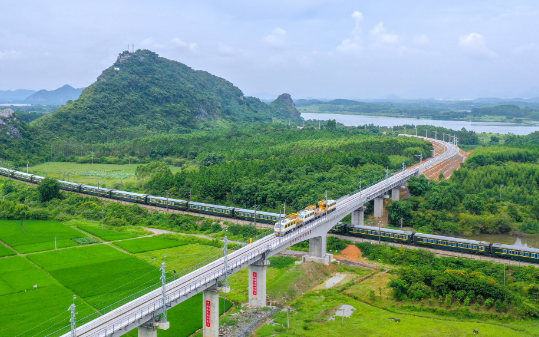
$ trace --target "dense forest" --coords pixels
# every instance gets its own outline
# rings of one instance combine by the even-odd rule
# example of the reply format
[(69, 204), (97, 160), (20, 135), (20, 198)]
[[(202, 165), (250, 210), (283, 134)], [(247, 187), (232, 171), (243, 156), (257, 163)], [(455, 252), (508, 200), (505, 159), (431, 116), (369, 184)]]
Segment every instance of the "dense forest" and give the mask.
[(407, 200), (392, 203), (390, 207), (390, 220), (394, 225), (398, 225), (401, 217), (405, 224), (422, 232), (431, 233), (472, 235), (482, 233), (508, 233), (512, 232), (539, 233), (539, 166), (536, 161), (539, 157), (539, 150), (533, 149), (493, 146), (477, 148), (459, 170), (455, 171), (449, 180), (440, 182), (430, 181), (423, 177), (410, 180), (409, 187), (412, 197)]
[[(174, 175), (164, 162), (139, 166), (138, 175), (144, 182), (142, 187), (146, 192), (161, 195), (167, 192), (176, 197), (185, 199), (191, 196), (193, 200), (251, 208), (257, 204), (265, 210), (278, 211), (286, 201), (288, 211), (299, 209), (323, 199), (327, 190), (329, 198), (337, 198), (359, 188), (360, 177), (365, 186), (385, 177), (387, 168), (392, 171), (402, 169), (402, 164), (413, 164), (418, 158), (414, 155), (431, 153), (432, 145), (419, 139), (386, 135), (373, 135), (367, 130), (355, 128), (330, 129), (318, 130), (314, 128), (298, 129), (281, 128), (273, 130), (252, 129), (231, 134), (231, 130), (220, 134), (198, 134), (161, 137), (174, 137), (174, 141), (168, 141), (170, 154), (184, 158), (189, 165)], [(156, 149), (156, 138), (147, 139), (149, 149)]]

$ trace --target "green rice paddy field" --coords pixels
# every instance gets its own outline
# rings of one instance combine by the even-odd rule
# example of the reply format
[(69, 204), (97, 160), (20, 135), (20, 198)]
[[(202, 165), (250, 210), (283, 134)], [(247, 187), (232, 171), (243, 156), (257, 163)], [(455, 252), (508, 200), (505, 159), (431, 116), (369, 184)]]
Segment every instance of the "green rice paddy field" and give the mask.
[(111, 230), (98, 228), (97, 227), (85, 226), (79, 225), (78, 228), (99, 238), (105, 241), (112, 241), (138, 237), (139, 235), (136, 234), (119, 232)]
[(148, 237), (144, 238), (122, 241), (116, 242), (114, 244), (119, 247), (133, 254), (163, 249), (182, 246), (188, 243), (178, 241), (155, 237)]
[(78, 244), (71, 239), (86, 237), (85, 234), (70, 227), (66, 226), (59, 222), (53, 221), (27, 220), (0, 220), (0, 240), (18, 252), (23, 254), (51, 250), (55, 250), (55, 240), (58, 248), (78, 246)]
[[(3, 231), (0, 235), (0, 242), (6, 240), (14, 247), (32, 253), (20, 256), (7, 256), (0, 259), (0, 308), (10, 308), (0, 314), (0, 336), (24, 337), (43, 336), (69, 325), (69, 307), (73, 301), (73, 295), (77, 296), (76, 302), (78, 319), (102, 310), (111, 304), (149, 286), (159, 286), (161, 273), (159, 269), (162, 261), (163, 254), (167, 254), (167, 269), (171, 270), (175, 268), (180, 271), (219, 253), (219, 248), (197, 244), (193, 244), (160, 238), (148, 238), (120, 241), (115, 243), (130, 242), (126, 247), (135, 252), (139, 251), (143, 253), (127, 254), (109, 244), (97, 244), (89, 246), (72, 245), (62, 249), (39, 252), (35, 251), (53, 249), (48, 238), (56, 236), (67, 242), (74, 236), (85, 237), (83, 233), (63, 224), (47, 221), (23, 222), (25, 228), (31, 228), (33, 235), (21, 231), (21, 221), (1, 221)], [(159, 336), (187, 336), (199, 329), (202, 325), (202, 303), (201, 294), (173, 308), (168, 312), (172, 327), (166, 332), (160, 331)], [(126, 234), (107, 230), (103, 232), (90, 228), (96, 236), (107, 239), (121, 237)], [(0, 243), (0, 255), (16, 254)], [(136, 329), (125, 336), (137, 336)], [(227, 308), (233, 303), (227, 302)]]

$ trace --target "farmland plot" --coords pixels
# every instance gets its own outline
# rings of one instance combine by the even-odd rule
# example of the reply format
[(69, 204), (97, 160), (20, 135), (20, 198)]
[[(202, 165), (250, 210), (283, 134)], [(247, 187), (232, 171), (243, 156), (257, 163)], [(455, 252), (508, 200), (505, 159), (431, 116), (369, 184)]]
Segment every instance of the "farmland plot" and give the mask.
[(131, 240), (116, 242), (114, 244), (119, 247), (129, 252), (134, 254), (139, 253), (169, 248), (182, 246), (188, 243), (184, 242), (156, 237), (149, 237), (147, 238), (143, 238)]
[(78, 228), (79, 228), (86, 232), (96, 236), (105, 241), (112, 241), (138, 237), (140, 235), (130, 233), (120, 232), (88, 226), (80, 226), (79, 224)]
[(51, 274), (54, 278), (86, 300), (91, 305), (100, 310), (117, 301), (149, 286), (159, 283), (161, 273), (159, 269), (107, 245), (95, 245), (73, 249), (68, 249), (28, 255), (28, 258)]
[(31, 253), (55, 249), (55, 238), (57, 248), (62, 248), (75, 246), (79, 245), (71, 239), (86, 237), (83, 233), (55, 221), (27, 220), (0, 220), (0, 240), (4, 242), (15, 250), (21, 253)]
[(12, 255), (16, 255), (16, 253), (12, 250), (5, 246), (1, 244), (0, 245), (0, 257), (10, 256)]
[[(3, 308), (0, 317), (0, 336), (8, 336), (29, 337), (37, 335), (41, 336), (54, 331), (63, 326), (69, 324), (69, 315), (67, 309), (73, 301), (73, 293), (58, 283), (51, 277), (23, 257), (16, 256), (0, 259), (0, 308)], [(94, 310), (80, 301), (77, 301), (77, 311), (84, 315), (91, 314)], [(33, 289), (36, 284), (38, 289)]]

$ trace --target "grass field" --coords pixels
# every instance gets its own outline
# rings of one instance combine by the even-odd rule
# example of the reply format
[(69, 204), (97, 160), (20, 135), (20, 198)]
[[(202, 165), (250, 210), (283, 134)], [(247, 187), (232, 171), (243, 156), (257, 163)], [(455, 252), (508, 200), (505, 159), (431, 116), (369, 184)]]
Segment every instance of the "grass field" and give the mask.
[[(88, 184), (96, 186), (99, 180), (100, 186), (111, 188), (113, 184), (123, 182), (123, 184), (134, 184), (137, 180), (135, 176), (136, 164), (129, 165), (101, 164), (83, 164), (67, 162), (47, 162), (29, 168), (29, 173), (34, 174), (51, 177), (57, 179), (64, 180), (68, 179), (67, 174), (69, 174), (69, 181), (79, 183)], [(180, 170), (180, 167), (169, 166), (173, 173)], [(25, 169), (19, 168), (19, 170), (26, 172)]]
[(119, 247), (133, 254), (175, 247), (185, 245), (188, 243), (178, 241), (155, 237), (147, 237), (149, 238), (144, 238), (115, 242), (114, 244)]
[(16, 255), (16, 253), (12, 250), (2, 244), (0, 244), (0, 257), (2, 257)]
[(91, 234), (105, 241), (112, 241), (138, 237), (140, 235), (128, 233), (118, 232), (112, 230), (102, 229), (96, 227), (84, 226), (77, 226), (82, 230)]
[(28, 253), (37, 252), (55, 249), (55, 237), (57, 248), (77, 246), (78, 244), (71, 239), (86, 237), (83, 233), (57, 222), (53, 221), (27, 220), (0, 220), (0, 240), (4, 242), (15, 250), (21, 253)]
[[(73, 293), (58, 283), (51, 277), (23, 257), (16, 256), (0, 259), (0, 306), (2, 313), (0, 317), (0, 336), (9, 336), (28, 337), (46, 334), (38, 334), (47, 328), (47, 333), (52, 332), (61, 327), (69, 324), (69, 314), (67, 310), (73, 300)], [(92, 313), (94, 310), (79, 300), (77, 304), (77, 311), (84, 315)], [(35, 285), (39, 286), (36, 290), (32, 289)]]
[(163, 255), (166, 254), (167, 270), (175, 270), (179, 272), (190, 267), (206, 260), (221, 253), (222, 249), (214, 247), (194, 244), (191, 244), (157, 251), (152, 251), (136, 254), (136, 257), (159, 268), (163, 260)]
[(48, 272), (63, 285), (72, 290), (93, 306), (100, 310), (105, 307), (137, 291), (160, 282), (160, 272), (157, 268), (107, 245), (102, 244), (74, 249), (68, 249), (28, 255), (28, 258)]
[[(274, 324), (264, 326), (257, 331), (257, 336), (270, 336), (274, 335), (287, 336), (395, 336), (442, 337), (473, 336), (473, 330), (478, 329), (481, 336), (502, 336), (507, 337), (530, 336), (529, 332), (516, 330), (501, 325), (497, 322), (478, 322), (414, 316), (400, 313), (394, 313), (368, 305), (350, 298), (334, 290), (323, 290), (319, 292), (311, 292), (303, 296), (291, 305), (295, 310), (290, 313), (290, 330), (286, 330), (286, 313), (282, 312), (274, 316)], [(343, 324), (339, 315), (336, 320), (328, 320), (342, 304), (351, 305), (357, 309), (350, 318), (344, 318)], [(390, 319), (395, 317), (400, 318), (401, 322), (396, 323)]]

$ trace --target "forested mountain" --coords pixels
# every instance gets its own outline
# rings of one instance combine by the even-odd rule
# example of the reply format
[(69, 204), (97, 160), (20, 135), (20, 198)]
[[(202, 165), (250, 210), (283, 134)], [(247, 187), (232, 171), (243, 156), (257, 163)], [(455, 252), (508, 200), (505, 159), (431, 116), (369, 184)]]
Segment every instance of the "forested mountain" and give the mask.
[(8, 159), (15, 160), (22, 162), (31, 158), (37, 150), (33, 143), (31, 132), (28, 124), (17, 117), (12, 109), (4, 109), (0, 111), (0, 159), (4, 160)]
[(30, 96), (25, 99), (25, 103), (26, 102), (33, 104), (56, 105), (64, 104), (70, 100), (76, 100), (81, 94), (84, 88), (74, 88), (69, 85), (65, 85), (57, 89), (49, 91), (47, 90), (41, 90), (36, 92)]
[(244, 97), (243, 92), (226, 80), (203, 71), (197, 71), (181, 63), (163, 58), (148, 50), (139, 50), (133, 53), (123, 51), (112, 66), (104, 70), (95, 83), (88, 87), (76, 101), (69, 102), (50, 115), (45, 116), (34, 122), (38, 130), (44, 135), (64, 138), (71, 137), (86, 141), (102, 141), (112, 134), (133, 138), (137, 136), (162, 133), (186, 133), (193, 129), (197, 129), (213, 127), (216, 123), (248, 121), (271, 121), (271, 117), (284, 118), (299, 118), (298, 114), (286, 116), (294, 111), (275, 111), (256, 98)]
[(21, 101), (25, 99), (31, 95), (35, 93), (35, 90), (18, 89), (16, 90), (0, 90), (0, 102)]

